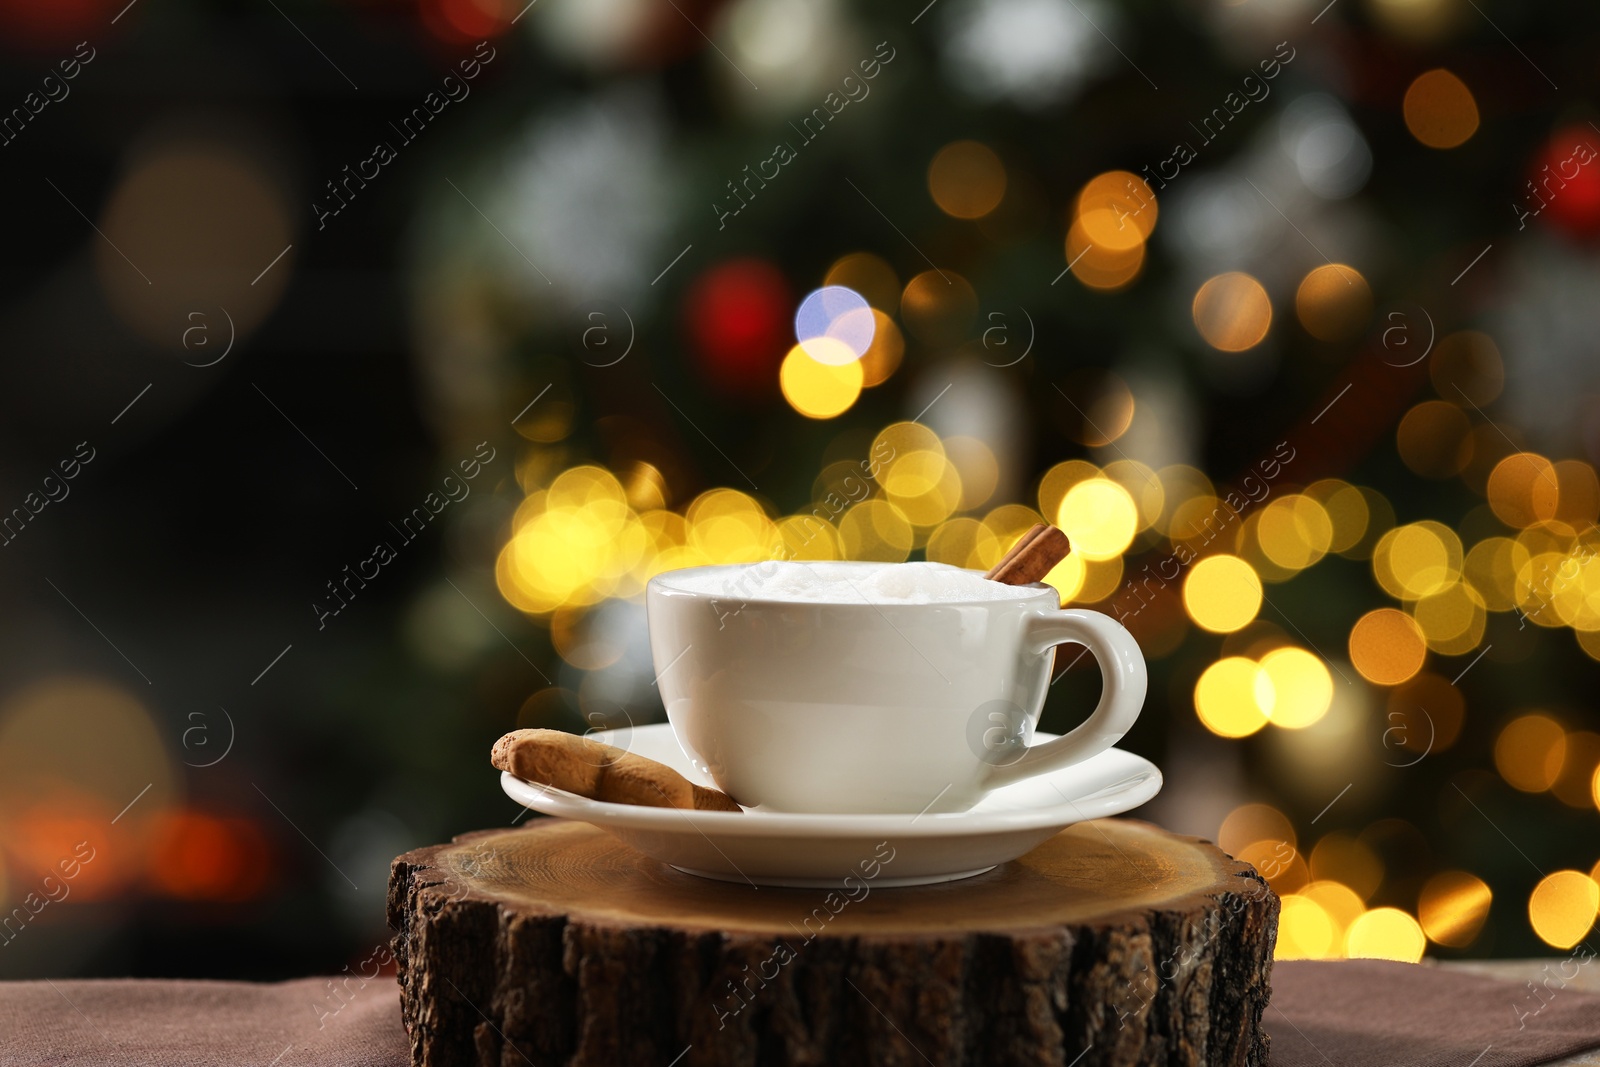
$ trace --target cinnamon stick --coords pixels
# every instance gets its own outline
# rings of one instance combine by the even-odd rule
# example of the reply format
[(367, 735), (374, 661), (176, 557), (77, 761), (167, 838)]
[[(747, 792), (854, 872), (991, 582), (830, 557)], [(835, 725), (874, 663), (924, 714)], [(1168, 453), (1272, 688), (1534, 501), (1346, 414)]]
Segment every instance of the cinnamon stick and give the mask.
[(983, 576), (988, 579), (1011, 585), (1024, 585), (1040, 581), (1070, 550), (1070, 544), (1066, 535), (1056, 527), (1040, 523), (1028, 531), (995, 566)]
[(735, 812), (743, 810), (729, 797), (720, 791), (696, 785), (668, 766), (597, 741), (556, 730), (524, 729), (505, 734), (493, 747), (490, 761), (496, 768), (526, 780), (553, 787), (591, 799), (648, 806)]

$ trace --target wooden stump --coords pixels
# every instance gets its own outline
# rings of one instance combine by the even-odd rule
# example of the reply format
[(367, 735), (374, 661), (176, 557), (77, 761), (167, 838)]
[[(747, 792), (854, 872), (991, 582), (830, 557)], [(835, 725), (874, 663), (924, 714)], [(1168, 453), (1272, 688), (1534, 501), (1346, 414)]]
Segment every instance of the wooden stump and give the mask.
[(543, 818), (524, 828), (475, 833), (398, 857), (392, 868), (388, 902), (405, 1021), (416, 1066), (709, 1067), (713, 1065), (979, 1065), (1266, 1064), (1268, 1043), (1260, 1021), (1267, 1001), (1279, 903), (1254, 870), (1205, 842), (1129, 820), (1100, 820), (1070, 827), (1021, 859), (965, 881), (910, 888), (874, 888), (866, 874), (836, 891), (763, 888), (698, 879), (651, 860), (588, 824)]

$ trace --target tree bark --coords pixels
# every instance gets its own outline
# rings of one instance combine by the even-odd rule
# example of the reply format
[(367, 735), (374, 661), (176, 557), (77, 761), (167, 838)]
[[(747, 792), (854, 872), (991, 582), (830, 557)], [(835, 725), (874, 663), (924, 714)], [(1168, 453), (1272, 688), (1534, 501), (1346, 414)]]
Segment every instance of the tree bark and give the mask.
[(585, 823), (541, 819), (522, 829), (478, 832), (400, 856), (391, 867), (388, 908), (413, 1063), (422, 1067), (624, 1067), (1055, 1065), (1059, 1067), (1148, 1064), (1266, 1065), (1268, 1040), (1262, 1026), (1280, 905), (1255, 870), (1205, 842), (1130, 820), (1103, 820), (1071, 826), (1020, 860), (968, 880), (924, 887), (873, 888), (872, 876), (892, 868), (892, 840), (836, 891), (763, 888), (702, 880), (659, 864)]

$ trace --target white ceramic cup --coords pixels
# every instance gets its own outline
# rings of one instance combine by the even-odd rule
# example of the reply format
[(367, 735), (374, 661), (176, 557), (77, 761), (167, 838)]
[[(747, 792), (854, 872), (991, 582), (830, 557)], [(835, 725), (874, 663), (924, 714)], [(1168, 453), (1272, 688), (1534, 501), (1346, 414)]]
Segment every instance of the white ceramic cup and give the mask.
[[(741, 573), (762, 563), (667, 571), (647, 583), (647, 608), (653, 660), (669, 721), (686, 754), (741, 804), (775, 811), (906, 813), (964, 811), (995, 788), (1080, 762), (1114, 745), (1136, 721), (1147, 690), (1146, 666), (1135, 640), (1118, 622), (1098, 612), (1060, 609), (1056, 590), (1040, 583), (1031, 594), (935, 603), (813, 603), (745, 596)], [(1102, 673), (1102, 699), (1086, 721), (1055, 741), (1029, 745), (1050, 683), (1053, 648), (1062, 643), (1083, 644), (1095, 657)], [(856, 563), (863, 575), (892, 564)]]

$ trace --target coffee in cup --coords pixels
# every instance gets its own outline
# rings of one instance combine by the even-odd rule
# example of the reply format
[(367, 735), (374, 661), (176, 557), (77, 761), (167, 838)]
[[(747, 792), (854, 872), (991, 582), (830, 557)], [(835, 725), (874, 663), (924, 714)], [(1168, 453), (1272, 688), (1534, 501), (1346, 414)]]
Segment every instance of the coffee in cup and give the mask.
[[(985, 579), (976, 572), (936, 563), (771, 562), (690, 568), (656, 575), (647, 586), (647, 611), (656, 677), (673, 731), (688, 755), (740, 804), (776, 811), (846, 813), (922, 813), (966, 810), (996, 788), (1078, 763), (1110, 747), (1126, 733), (1141, 710), (1148, 682), (1137, 642), (1120, 624), (1099, 612), (1060, 609), (1058, 592), (1046, 584), (1011, 586)], [(1050, 682), (1055, 645), (1083, 644), (1101, 665), (1102, 699), (1084, 722), (1060, 738), (1030, 745)]]

